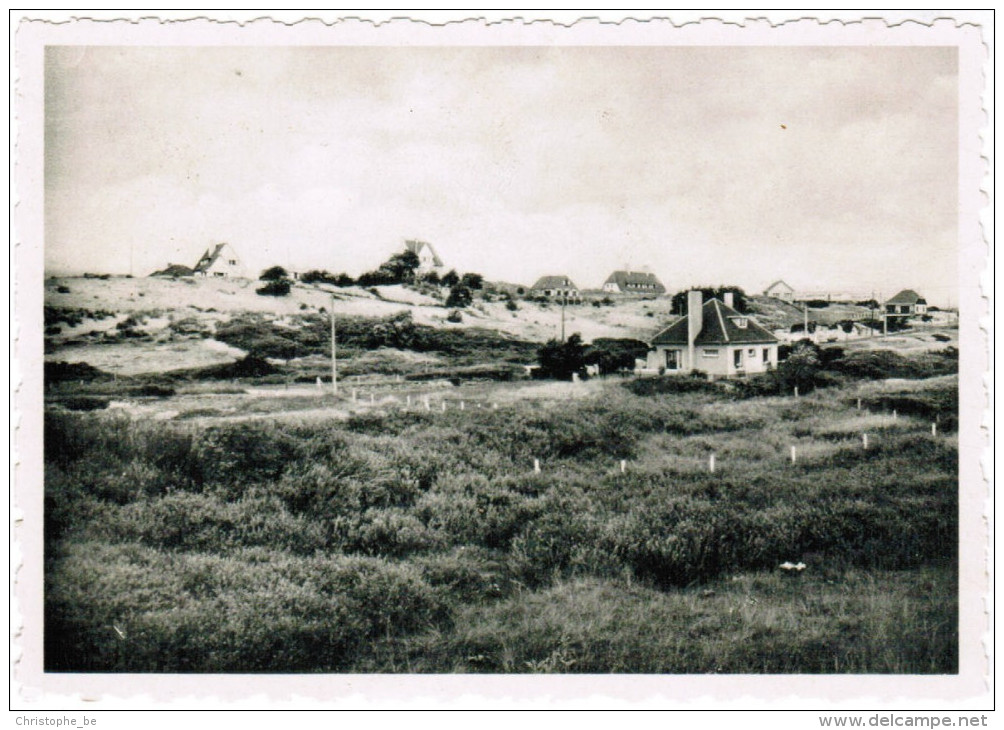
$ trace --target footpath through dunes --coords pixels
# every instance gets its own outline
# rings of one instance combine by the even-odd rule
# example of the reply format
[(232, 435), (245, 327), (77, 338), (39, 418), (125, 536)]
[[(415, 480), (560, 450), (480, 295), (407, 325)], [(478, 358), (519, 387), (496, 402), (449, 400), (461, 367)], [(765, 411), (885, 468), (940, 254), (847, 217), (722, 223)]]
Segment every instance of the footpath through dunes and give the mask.
[[(850, 384), (805, 395), (737, 400), (724, 391), (636, 395), (615, 379), (570, 383), (489, 384), (443, 390), (485, 397), (480, 408), (450, 399), (446, 411), (385, 399), (340, 418), (235, 420), (197, 417), (162, 421), (101, 411), (74, 414), (49, 407), (46, 414), (46, 669), (50, 671), (223, 672), (773, 672), (950, 673), (957, 670), (958, 443), (950, 425), (952, 380), (940, 377), (929, 382)], [(913, 397), (934, 411), (893, 413), (884, 397)], [(271, 393), (243, 398), (282, 413), (284, 402), (310, 398)], [(785, 562), (806, 564), (798, 575), (778, 572)]]

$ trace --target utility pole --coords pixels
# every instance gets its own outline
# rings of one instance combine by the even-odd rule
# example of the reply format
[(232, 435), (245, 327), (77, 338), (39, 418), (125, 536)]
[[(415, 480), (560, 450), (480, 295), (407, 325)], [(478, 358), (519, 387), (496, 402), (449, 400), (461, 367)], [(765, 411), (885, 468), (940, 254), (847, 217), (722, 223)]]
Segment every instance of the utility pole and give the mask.
[(562, 300), (561, 317), (561, 342), (564, 343), (565, 341), (565, 307), (567, 299), (567, 292), (563, 292)]
[(336, 397), (338, 393), (337, 378), (336, 341), (336, 324), (334, 307), (335, 299), (335, 295), (331, 293), (331, 308), (330, 312), (331, 330), (331, 344), (332, 392)]

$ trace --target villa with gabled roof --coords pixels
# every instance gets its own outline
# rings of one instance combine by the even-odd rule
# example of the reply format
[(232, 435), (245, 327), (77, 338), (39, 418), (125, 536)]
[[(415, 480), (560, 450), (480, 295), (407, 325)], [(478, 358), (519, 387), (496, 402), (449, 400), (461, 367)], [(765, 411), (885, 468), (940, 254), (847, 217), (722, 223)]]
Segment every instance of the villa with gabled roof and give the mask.
[(715, 377), (733, 377), (764, 372), (777, 365), (779, 340), (751, 317), (735, 310), (732, 306), (732, 293), (725, 293), (724, 301), (714, 298), (702, 304), (702, 291), (689, 291), (687, 302), (687, 314), (655, 335), (651, 340), (647, 368), (670, 374), (700, 371)]
[(220, 243), (211, 249), (207, 249), (194, 268), (193, 275), (206, 277), (229, 278), (243, 277), (246, 275), (243, 265), (230, 243)]

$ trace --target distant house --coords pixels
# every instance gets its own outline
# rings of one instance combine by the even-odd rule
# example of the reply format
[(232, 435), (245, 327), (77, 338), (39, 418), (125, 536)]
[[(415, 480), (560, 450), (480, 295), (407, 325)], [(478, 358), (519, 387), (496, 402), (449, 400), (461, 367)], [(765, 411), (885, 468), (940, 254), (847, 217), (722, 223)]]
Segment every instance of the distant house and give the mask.
[(552, 276), (544, 276), (538, 279), (530, 291), (531, 296), (568, 300), (581, 300), (581, 295), (578, 288), (571, 279), (566, 276)]
[(778, 299), (793, 304), (795, 289), (782, 280), (777, 280), (765, 289), (763, 293), (764, 296)]
[(194, 268), (195, 276), (226, 278), (244, 277), (246, 273), (244, 267), (232, 246), (227, 243), (219, 243), (212, 249), (207, 249)]
[(666, 289), (656, 276), (652, 273), (621, 270), (613, 272), (602, 286), (604, 292), (613, 293), (660, 295), (665, 293)]
[(417, 254), (419, 261), (419, 266), (416, 272), (420, 275), (426, 274), (432, 272), (440, 273), (444, 266), (444, 264), (430, 243), (422, 241), (412, 240), (405, 241), (405, 250)]
[(646, 363), (647, 369), (664, 370), (666, 374), (687, 373), (697, 370), (717, 377), (730, 377), (764, 372), (777, 365), (779, 339), (748, 316), (733, 309), (731, 293), (725, 293), (723, 302), (716, 298), (702, 304), (702, 291), (689, 291), (687, 301), (687, 314), (654, 336), (650, 342), (651, 349)]
[(912, 290), (903, 290), (887, 301), (883, 305), (883, 312), (887, 315), (896, 315), (902, 317), (927, 314), (927, 301), (916, 292)]

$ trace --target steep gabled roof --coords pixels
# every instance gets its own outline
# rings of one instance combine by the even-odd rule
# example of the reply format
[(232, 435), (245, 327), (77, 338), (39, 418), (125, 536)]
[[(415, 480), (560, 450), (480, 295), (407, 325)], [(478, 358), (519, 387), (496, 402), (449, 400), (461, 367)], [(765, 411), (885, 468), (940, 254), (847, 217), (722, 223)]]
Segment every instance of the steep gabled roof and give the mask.
[(908, 290), (903, 290), (890, 299), (885, 302), (888, 304), (926, 304), (926, 302), (916, 291), (907, 289)]
[(551, 275), (544, 276), (537, 280), (532, 289), (536, 290), (541, 289), (570, 288), (577, 289), (576, 285), (572, 281), (568, 276)]
[(443, 262), (439, 257), (432, 245), (424, 241), (412, 240), (405, 241), (405, 249), (414, 253), (419, 256), (423, 248), (427, 247), (431, 253), (433, 258), (433, 265), (436, 267), (440, 267), (444, 266)]
[(206, 271), (218, 260), (223, 250), (227, 245), (226, 243), (221, 243), (216, 245), (213, 250), (207, 249), (194, 268), (194, 273)]
[(607, 279), (604, 285), (613, 283), (623, 290), (632, 287), (645, 287), (652, 291), (665, 292), (665, 288), (656, 276), (652, 273), (628, 271), (614, 271)]
[[(702, 306), (702, 329), (695, 339), (695, 344), (700, 346), (738, 344), (769, 344), (779, 342), (775, 336), (747, 315), (741, 314), (717, 299), (711, 299)], [(688, 345), (688, 316), (683, 316), (653, 337), (649, 344), (656, 345)], [(746, 319), (747, 325), (744, 329), (736, 323), (736, 319)]]

